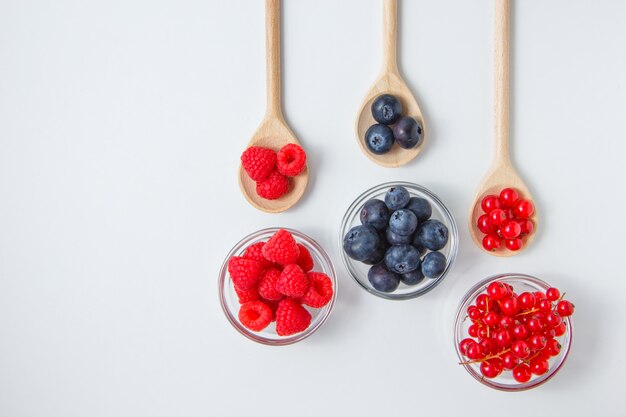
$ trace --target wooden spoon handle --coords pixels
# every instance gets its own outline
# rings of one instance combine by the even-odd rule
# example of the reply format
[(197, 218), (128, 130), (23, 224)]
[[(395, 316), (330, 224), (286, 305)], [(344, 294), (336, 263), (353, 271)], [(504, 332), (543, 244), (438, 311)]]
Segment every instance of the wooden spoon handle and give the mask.
[(494, 114), (495, 138), (496, 142), (495, 151), (496, 158), (502, 161), (509, 161), (509, 60), (510, 26), (510, 0), (495, 0), (495, 26), (494, 49)]
[(383, 71), (388, 72), (398, 72), (397, 63), (397, 0), (384, 0), (383, 11)]
[(266, 117), (275, 117), (282, 118), (281, 101), (281, 70), (280, 45), (281, 41), (280, 36), (280, 0), (266, 0), (265, 4), (266, 32), (266, 76), (267, 102)]

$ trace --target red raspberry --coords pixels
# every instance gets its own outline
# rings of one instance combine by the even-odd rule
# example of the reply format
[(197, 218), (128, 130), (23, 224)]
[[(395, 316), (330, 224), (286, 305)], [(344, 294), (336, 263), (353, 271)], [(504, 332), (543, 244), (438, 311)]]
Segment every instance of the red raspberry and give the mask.
[(268, 268), (273, 266), (273, 263), (269, 261), (264, 257), (262, 253), (262, 249), (266, 242), (257, 242), (247, 247), (242, 257), (248, 259), (259, 261), (263, 266), (264, 269)]
[(314, 267), (314, 263), (309, 251), (306, 247), (298, 243), (297, 245), (299, 249), (299, 256), (297, 260), (296, 259), (296, 264), (301, 267), (304, 273), (311, 271)]
[(262, 249), (262, 254), (267, 260), (284, 265), (295, 263), (299, 256), (299, 249), (294, 238), (290, 233), (283, 229), (279, 229), (266, 243)]
[(279, 305), (280, 301), (276, 300), (264, 300), (264, 303), (268, 305), (271, 308), (272, 312), (272, 320), (270, 321), (275, 322), (276, 320), (276, 312)]
[(272, 171), (267, 179), (256, 182), (256, 191), (259, 196), (268, 200), (274, 200), (280, 198), (288, 192), (289, 188), (289, 182), (286, 176), (277, 171)]
[(259, 293), (256, 286), (253, 287), (247, 290), (241, 290), (236, 287), (235, 286), (235, 291), (238, 297), (239, 302), (240, 304), (244, 304), (248, 302), (253, 301), (259, 300)]
[(267, 327), (272, 320), (273, 313), (271, 307), (261, 301), (251, 301), (241, 306), (238, 316), (240, 323), (252, 331), (260, 331)]
[(331, 280), (326, 274), (318, 272), (310, 272), (306, 274), (310, 284), (307, 291), (301, 300), (304, 305), (316, 308), (320, 308), (326, 305), (332, 299), (333, 293), (333, 289)]
[(295, 176), (301, 173), (306, 168), (306, 153), (301, 146), (291, 143), (289, 143), (279, 150), (276, 163), (278, 171), (284, 175), (289, 176)]
[(266, 179), (274, 169), (276, 165), (276, 154), (273, 150), (261, 147), (257, 147), (253, 146), (246, 149), (241, 156), (241, 160), (242, 166), (253, 181), (261, 181)]
[(235, 286), (239, 289), (244, 291), (249, 290), (255, 286), (260, 276), (263, 271), (263, 267), (261, 263), (257, 261), (235, 256), (230, 259), (228, 263), (228, 271)]
[(303, 296), (306, 292), (309, 286), (309, 282), (306, 275), (298, 265), (294, 264), (290, 264), (285, 266), (277, 280), (275, 286), (276, 290), (289, 297), (294, 297), (298, 298)]
[(258, 291), (260, 296), (267, 300), (279, 300), (285, 297), (283, 294), (276, 290), (276, 283), (282, 272), (274, 268), (270, 268), (263, 273), (259, 279), (258, 286)]
[(290, 298), (280, 300), (276, 313), (276, 331), (279, 336), (287, 336), (304, 331), (311, 324), (311, 314), (297, 301)]

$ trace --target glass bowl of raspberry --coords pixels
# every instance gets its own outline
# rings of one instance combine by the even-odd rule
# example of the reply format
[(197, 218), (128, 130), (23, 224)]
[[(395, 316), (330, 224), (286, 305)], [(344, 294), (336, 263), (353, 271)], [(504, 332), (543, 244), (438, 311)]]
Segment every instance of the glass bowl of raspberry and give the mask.
[(436, 195), (423, 186), (407, 182), (387, 182), (373, 187), (360, 194), (348, 208), (342, 220), (339, 239), (340, 251), (343, 263), (353, 279), (359, 286), (372, 294), (385, 299), (396, 300), (405, 300), (421, 296), (436, 287), (449, 272), (456, 258), (458, 247), (458, 230), (452, 214)]
[(302, 232), (286, 228), (267, 228), (255, 232), (241, 239), (226, 256), (219, 273), (218, 289), (221, 306), (227, 319), (238, 332), (256, 342), (268, 345), (286, 345), (298, 342), (313, 334), (328, 318), (333, 308), (337, 291), (336, 274), (330, 257), (316, 241)]
[[(539, 386), (553, 377), (563, 365), (568, 355), (572, 340), (572, 322), (573, 304), (562, 298), (566, 295), (538, 278), (526, 274), (508, 273), (486, 278), (472, 287), (463, 298), (458, 309), (454, 326), (454, 340), (459, 362), (471, 376), (484, 385), (502, 391), (523, 391)], [(562, 307), (572, 309), (563, 313)]]

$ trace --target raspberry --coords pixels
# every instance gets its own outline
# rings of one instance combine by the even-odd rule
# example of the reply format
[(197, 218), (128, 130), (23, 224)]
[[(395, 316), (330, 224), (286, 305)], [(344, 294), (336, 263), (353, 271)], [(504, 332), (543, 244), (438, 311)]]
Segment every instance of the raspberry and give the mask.
[(280, 301), (276, 313), (276, 331), (279, 336), (287, 336), (304, 331), (311, 324), (311, 315), (298, 301), (290, 298)]
[(256, 286), (253, 287), (247, 290), (241, 290), (236, 287), (235, 286), (235, 291), (238, 297), (239, 302), (240, 304), (244, 304), (248, 302), (253, 301), (259, 300), (259, 293)]
[(279, 229), (266, 243), (262, 249), (263, 256), (269, 261), (285, 265), (295, 263), (299, 256), (299, 249), (294, 238), (290, 233), (283, 229)]
[(228, 271), (235, 286), (239, 289), (244, 291), (249, 290), (255, 286), (259, 277), (263, 271), (263, 268), (261, 263), (257, 261), (235, 256), (230, 259), (228, 263)]
[(276, 166), (276, 154), (273, 150), (261, 147), (250, 147), (245, 150), (241, 156), (241, 160), (242, 166), (252, 180), (257, 181), (265, 180), (269, 176)]
[(276, 290), (276, 282), (282, 273), (279, 270), (274, 268), (270, 268), (263, 273), (259, 279), (258, 286), (258, 291), (260, 296), (267, 300), (279, 300), (285, 297), (284, 295)]
[(278, 153), (276, 163), (278, 171), (284, 175), (289, 176), (295, 176), (301, 173), (306, 168), (306, 153), (301, 146), (291, 143), (281, 148)]
[(313, 260), (307, 248), (301, 244), (297, 244), (299, 251), (299, 256), (295, 263), (300, 266), (303, 272), (308, 272), (312, 270), (314, 266)]
[(285, 266), (282, 272), (275, 283), (276, 290), (289, 297), (302, 297), (306, 292), (309, 286), (309, 282), (305, 274), (299, 266), (295, 264), (290, 264)]
[(264, 300), (264, 303), (268, 305), (271, 308), (272, 312), (272, 317), (271, 321), (274, 322), (276, 321), (276, 312), (279, 305), (280, 301), (276, 300)]
[(264, 180), (256, 182), (256, 191), (259, 196), (268, 200), (274, 200), (280, 198), (289, 191), (289, 182), (286, 176), (277, 171), (272, 171), (270, 175)]
[(254, 331), (260, 331), (267, 327), (272, 320), (273, 314), (272, 309), (266, 304), (261, 301), (251, 301), (241, 306), (238, 316), (240, 322), (247, 328)]
[(266, 269), (273, 266), (273, 263), (269, 261), (264, 257), (262, 253), (262, 249), (266, 242), (257, 242), (247, 247), (242, 256), (244, 258), (258, 261), (262, 264), (264, 269)]
[(308, 289), (301, 300), (303, 304), (311, 307), (318, 308), (325, 306), (332, 299), (333, 293), (333, 289), (331, 280), (326, 274), (318, 272), (310, 272), (306, 275), (310, 284)]

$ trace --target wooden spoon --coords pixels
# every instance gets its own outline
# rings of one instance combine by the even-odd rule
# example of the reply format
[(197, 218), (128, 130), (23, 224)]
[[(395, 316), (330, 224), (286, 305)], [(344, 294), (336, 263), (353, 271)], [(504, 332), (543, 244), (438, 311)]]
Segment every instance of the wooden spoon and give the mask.
[[(280, 0), (266, 0), (265, 5), (266, 33), (266, 69), (267, 107), (265, 116), (260, 125), (246, 147), (259, 146), (272, 149), (277, 152), (280, 148), (289, 143), (301, 145), (284, 119), (281, 107), (280, 35)], [(277, 213), (287, 210), (297, 202), (304, 193), (308, 180), (308, 168), (298, 175), (290, 178), (290, 189), (288, 193), (276, 200), (268, 200), (261, 197), (256, 193), (256, 184), (240, 165), (239, 170), (239, 183), (241, 191), (250, 204), (260, 210), (270, 213)]]
[(538, 220), (536, 210), (531, 219), (535, 225), (533, 233), (522, 238), (524, 244), (519, 251), (509, 251), (503, 243), (501, 248), (492, 252), (486, 251), (482, 245), (483, 234), (477, 227), (477, 219), (482, 214), (481, 201), (487, 194), (498, 195), (503, 188), (510, 187), (514, 188), (520, 193), (520, 197), (533, 201), (532, 197), (527, 187), (512, 165), (509, 153), (509, 62), (510, 0), (495, 0), (494, 76), (494, 93), (495, 157), (491, 167), (477, 191), (469, 216), (469, 223), (470, 233), (475, 243), (482, 249), (494, 256), (507, 257), (515, 255), (528, 247), (533, 240), (537, 230)]
[[(367, 157), (379, 165), (386, 167), (399, 167), (406, 164), (417, 156), (424, 146), (426, 139), (426, 130), (422, 114), (417, 102), (399, 72), (396, 55), (397, 47), (397, 0), (384, 0), (383, 25), (384, 38), (383, 43), (383, 56), (384, 54), (382, 73), (366, 95), (356, 120), (356, 133), (357, 141), (363, 152)], [(414, 118), (422, 124), (423, 132), (422, 142), (417, 146), (411, 149), (404, 149), (395, 144), (388, 153), (380, 155), (372, 153), (365, 144), (365, 133), (370, 126), (377, 123), (371, 113), (372, 102), (380, 95), (385, 93), (393, 95), (399, 99), (403, 107), (403, 114)]]

